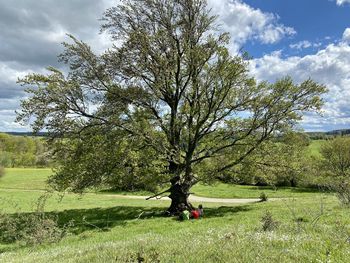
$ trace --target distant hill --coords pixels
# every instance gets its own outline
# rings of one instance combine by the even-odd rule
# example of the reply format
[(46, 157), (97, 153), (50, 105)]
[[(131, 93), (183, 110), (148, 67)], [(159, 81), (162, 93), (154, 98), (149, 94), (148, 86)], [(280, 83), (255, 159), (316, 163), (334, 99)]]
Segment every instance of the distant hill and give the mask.
[(47, 136), (47, 133), (45, 132), (34, 133), (32, 132), (0, 132), (1, 133), (3, 133), (16, 136), (34, 136), (43, 137)]
[(335, 130), (324, 132), (306, 132), (306, 134), (308, 134), (311, 139), (322, 139), (331, 138), (337, 136), (339, 136), (350, 135), (350, 129), (338, 129), (340, 130)]
[(342, 129), (338, 130), (335, 130), (327, 132), (325, 133), (328, 135), (346, 135), (350, 134), (350, 129)]
[[(325, 132), (306, 132), (307, 135), (312, 139), (320, 139), (324, 138), (337, 136), (350, 135), (350, 129), (339, 129), (337, 130), (333, 130)], [(47, 132), (40, 132), (35, 134), (31, 132), (0, 132), (1, 133), (5, 133), (10, 135), (19, 136), (34, 136), (43, 137), (47, 136)]]

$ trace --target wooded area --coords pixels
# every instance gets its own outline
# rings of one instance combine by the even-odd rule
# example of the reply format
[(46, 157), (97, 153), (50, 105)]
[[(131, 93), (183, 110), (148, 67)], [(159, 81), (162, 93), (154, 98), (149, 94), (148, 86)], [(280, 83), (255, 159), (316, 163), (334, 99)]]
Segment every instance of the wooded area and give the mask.
[(4, 133), (0, 133), (0, 166), (7, 167), (46, 167), (50, 165), (50, 154), (46, 145), (44, 138), (36, 137), (21, 136), (17, 136), (9, 135)]

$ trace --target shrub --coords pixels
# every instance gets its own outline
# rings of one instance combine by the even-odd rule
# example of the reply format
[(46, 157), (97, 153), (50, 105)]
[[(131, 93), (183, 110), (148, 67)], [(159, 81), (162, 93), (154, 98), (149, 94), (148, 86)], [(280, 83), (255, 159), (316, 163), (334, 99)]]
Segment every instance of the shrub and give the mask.
[(44, 243), (50, 243), (59, 241), (65, 233), (65, 228), (59, 228), (56, 221), (51, 218), (46, 217), (43, 213), (23, 214), (17, 214), (11, 215), (0, 213), (0, 242), (5, 243), (22, 242), (26, 245), (32, 245)]
[(339, 200), (343, 205), (348, 206), (350, 207), (350, 180), (344, 180), (344, 181), (337, 183), (333, 184), (333, 186), (332, 188), (335, 192)]
[(320, 151), (322, 158), (318, 166), (318, 172), (329, 180), (324, 180), (327, 184), (330, 190), (333, 190), (336, 194), (338, 198), (343, 205), (350, 206), (350, 137), (337, 137), (327, 142), (322, 146)]
[(275, 220), (272, 216), (272, 215), (269, 211), (265, 211), (267, 212), (262, 216), (261, 220), (262, 226), (262, 230), (265, 231), (270, 231), (274, 230), (278, 227), (279, 223), (279, 222)]
[(266, 202), (268, 199), (268, 197), (266, 193), (265, 192), (261, 192), (260, 197), (260, 202)]
[(5, 171), (3, 167), (1, 165), (0, 167), (0, 179), (5, 173)]
[(325, 171), (327, 175), (339, 177), (345, 177), (350, 178), (350, 137), (338, 137), (329, 141), (322, 146), (320, 151), (323, 159), (319, 168), (321, 171)]

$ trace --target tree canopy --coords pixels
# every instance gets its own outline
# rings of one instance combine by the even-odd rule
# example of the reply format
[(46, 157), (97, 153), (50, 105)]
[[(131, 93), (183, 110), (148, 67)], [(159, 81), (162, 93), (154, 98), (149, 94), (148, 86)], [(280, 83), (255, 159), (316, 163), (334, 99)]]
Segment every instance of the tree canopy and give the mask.
[[(223, 159), (213, 174), (220, 173), (239, 164), (264, 142), (289, 129), (301, 119), (303, 112), (320, 109), (322, 102), (320, 95), (326, 91), (325, 87), (309, 79), (297, 85), (288, 77), (284, 77), (274, 83), (262, 82), (258, 83), (248, 73), (248, 60), (246, 56), (229, 54), (228, 46), (231, 36), (221, 32), (215, 16), (210, 13), (205, 0), (128, 0), (104, 12), (102, 30), (108, 32), (115, 44), (101, 55), (96, 55), (87, 44), (71, 36), (71, 43), (64, 43), (65, 51), (58, 58), (70, 67), (69, 73), (65, 74), (54, 68), (48, 68), (50, 75), (31, 74), (19, 81), (28, 87), (30, 97), (22, 102), (22, 109), (18, 116), (18, 121), (28, 121), (33, 117), (31, 125), (35, 131), (46, 129), (56, 150), (56, 155), (61, 162), (61, 167), (52, 180), (59, 186), (78, 191), (107, 182), (121, 169), (122, 160), (127, 155), (123, 149), (131, 149), (135, 152), (146, 154), (151, 160), (138, 156), (136, 167), (143, 167), (161, 183), (172, 178), (171, 197), (173, 202), (169, 212), (174, 212), (179, 203), (187, 203), (188, 191), (201, 177), (195, 171), (196, 167), (209, 159)], [(235, 153), (231, 158), (221, 158), (231, 152)]]

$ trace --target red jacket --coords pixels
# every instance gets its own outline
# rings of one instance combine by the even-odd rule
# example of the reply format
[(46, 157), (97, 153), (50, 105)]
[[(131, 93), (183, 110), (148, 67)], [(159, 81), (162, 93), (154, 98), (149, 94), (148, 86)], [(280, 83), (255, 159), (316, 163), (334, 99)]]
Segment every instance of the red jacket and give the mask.
[(197, 210), (193, 210), (192, 212), (191, 210), (191, 217), (195, 219), (198, 219), (200, 215), (198, 211)]

